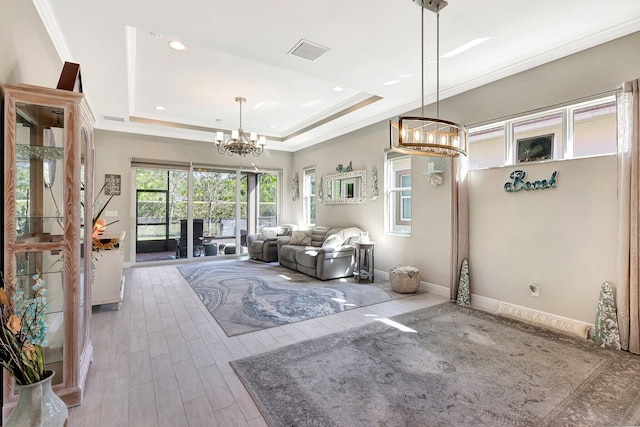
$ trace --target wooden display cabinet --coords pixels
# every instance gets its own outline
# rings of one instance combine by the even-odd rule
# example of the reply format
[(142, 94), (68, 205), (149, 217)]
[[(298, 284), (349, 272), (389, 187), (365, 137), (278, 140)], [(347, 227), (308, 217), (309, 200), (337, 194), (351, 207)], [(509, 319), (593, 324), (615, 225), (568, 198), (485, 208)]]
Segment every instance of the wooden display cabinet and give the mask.
[[(91, 340), (91, 299), (90, 295), (92, 276), (91, 244), (82, 244), (86, 236), (91, 241), (93, 182), (93, 119), (81, 93), (25, 85), (7, 86), (2, 87), (4, 98), (4, 236), (3, 269), (6, 278), (16, 278), (16, 287), (33, 296), (31, 276), (38, 271), (46, 282), (48, 306), (47, 319), (48, 345), (44, 348), (46, 369), (54, 369), (53, 390), (70, 406), (80, 405), (93, 350)], [(3, 420), (7, 418), (18, 399), (13, 379), (5, 370), (3, 385)], [(88, 224), (88, 233), (84, 227), (84, 223)]]

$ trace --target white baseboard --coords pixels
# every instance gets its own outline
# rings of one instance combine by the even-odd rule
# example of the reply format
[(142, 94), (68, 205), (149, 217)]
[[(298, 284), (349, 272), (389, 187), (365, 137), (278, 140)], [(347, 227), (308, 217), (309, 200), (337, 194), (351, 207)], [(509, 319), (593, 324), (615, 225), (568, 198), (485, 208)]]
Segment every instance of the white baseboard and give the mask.
[(374, 272), (376, 278), (380, 278), (384, 280), (389, 280), (389, 275), (388, 271), (379, 270), (375, 269)]
[[(494, 314), (500, 315), (557, 331), (582, 338), (587, 338), (591, 329), (593, 328), (593, 324), (588, 323), (529, 308), (516, 305), (506, 302), (474, 294), (471, 294), (471, 307)], [(436, 295), (448, 298), (450, 295), (448, 287), (433, 284), (427, 282), (421, 281), (421, 287)]]
[(421, 287), (426, 289), (428, 293), (429, 292), (442, 297), (449, 298), (450, 296), (450, 292), (448, 287), (437, 285), (427, 282), (421, 281), (420, 284)]

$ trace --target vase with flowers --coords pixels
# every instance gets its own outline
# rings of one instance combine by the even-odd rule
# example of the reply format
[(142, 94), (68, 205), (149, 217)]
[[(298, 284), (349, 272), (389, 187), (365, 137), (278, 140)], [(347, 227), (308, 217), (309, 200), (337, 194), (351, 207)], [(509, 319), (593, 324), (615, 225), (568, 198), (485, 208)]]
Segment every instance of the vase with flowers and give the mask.
[(107, 183), (105, 183), (98, 193), (98, 194), (92, 206), (92, 210), (97, 213), (93, 216), (92, 221), (92, 238), (95, 239), (99, 237), (99, 235), (105, 231), (107, 226), (118, 222), (118, 220), (112, 222), (107, 224), (105, 220), (100, 218), (114, 196), (115, 195), (109, 195), (108, 199), (103, 204), (100, 197), (106, 189)]
[(68, 411), (66, 405), (52, 390), (51, 383), (54, 372), (45, 369), (44, 353), (43, 349), (47, 343), (47, 329), (46, 316), (47, 304), (45, 283), (39, 272), (32, 276), (33, 281), (32, 292), (27, 293), (15, 287), (15, 279), (6, 281), (2, 276), (3, 287), (0, 291), (0, 363), (15, 381), (19, 392), (19, 399), (17, 405), (5, 423), (4, 427), (29, 426), (66, 426), (68, 422)]

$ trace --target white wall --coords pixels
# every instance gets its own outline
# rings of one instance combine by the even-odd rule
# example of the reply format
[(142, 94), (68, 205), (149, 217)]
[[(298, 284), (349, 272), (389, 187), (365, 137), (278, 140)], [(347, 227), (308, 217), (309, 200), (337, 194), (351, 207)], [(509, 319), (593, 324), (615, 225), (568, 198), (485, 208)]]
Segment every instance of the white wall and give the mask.
[[(601, 283), (605, 281), (615, 281), (617, 241), (616, 156), (600, 157), (504, 167), (473, 171), (469, 173), (470, 237), (470, 275), (473, 293), (570, 318), (593, 323)], [(504, 184), (511, 181), (508, 176), (515, 170), (525, 170), (529, 181), (549, 179), (553, 171), (558, 171), (558, 184), (556, 188), (508, 193), (504, 191)], [(531, 281), (539, 286), (539, 297), (533, 297), (528, 287)]]
[(0, 0), (0, 83), (16, 84), (23, 83), (55, 88), (62, 70), (63, 61), (61, 61), (54, 48), (32, 2), (24, 0)]

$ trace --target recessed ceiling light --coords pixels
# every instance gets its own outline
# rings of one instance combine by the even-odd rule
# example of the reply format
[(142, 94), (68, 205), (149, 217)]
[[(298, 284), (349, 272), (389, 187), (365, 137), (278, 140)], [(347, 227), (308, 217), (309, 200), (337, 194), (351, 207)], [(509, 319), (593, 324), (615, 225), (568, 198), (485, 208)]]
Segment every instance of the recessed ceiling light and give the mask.
[(165, 109), (165, 107), (161, 105), (157, 105), (156, 107), (155, 105), (155, 109), (159, 111), (164, 111)]
[(490, 39), (488, 36), (483, 38), (477, 38), (461, 46), (446, 53), (441, 56), (443, 58), (447, 58), (455, 56), (482, 43)]
[(340, 86), (336, 86), (332, 89), (336, 92), (341, 92), (345, 89), (344, 88)]
[(176, 50), (185, 50), (186, 48), (186, 46), (182, 43), (179, 41), (173, 40), (175, 41), (170, 41), (169, 44), (170, 47)]
[(258, 109), (264, 105), (264, 101), (261, 101), (257, 103), (253, 108), (254, 110)]
[(268, 126), (273, 129), (274, 129), (278, 126), (272, 124), (273, 125)]
[(391, 80), (389, 81), (388, 81), (382, 84), (386, 86), (392, 85), (396, 85), (395, 84), (399, 83), (399, 80)]

